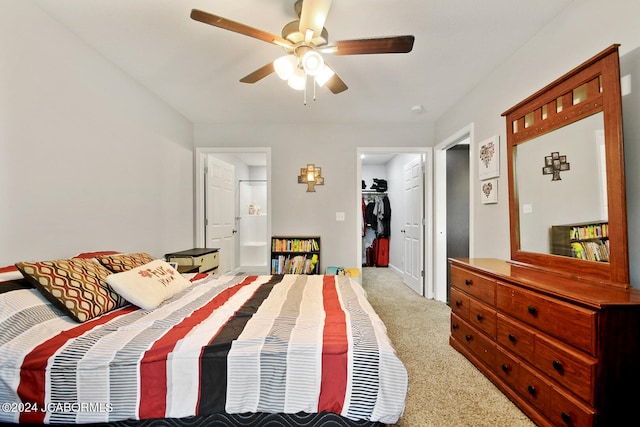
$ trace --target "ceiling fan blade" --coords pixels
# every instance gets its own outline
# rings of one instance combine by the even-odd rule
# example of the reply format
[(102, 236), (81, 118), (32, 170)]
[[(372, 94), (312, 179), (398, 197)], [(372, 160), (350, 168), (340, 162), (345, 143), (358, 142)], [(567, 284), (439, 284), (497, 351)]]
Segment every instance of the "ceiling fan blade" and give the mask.
[(415, 38), (413, 35), (398, 36), (350, 40), (336, 41), (333, 45), (320, 49), (321, 52), (328, 53), (333, 53), (337, 55), (379, 54), (392, 53), (407, 53), (412, 50)]
[(271, 43), (284, 47), (292, 47), (291, 42), (277, 35), (258, 29), (215, 15), (196, 9), (191, 10), (191, 18), (197, 21), (227, 30), (251, 37)]
[(249, 74), (241, 79), (240, 78), (240, 82), (247, 83), (255, 83), (260, 80), (267, 76), (275, 71), (273, 63), (271, 62)]
[(322, 32), (332, 1), (330, 0), (303, 0), (299, 27), (301, 33), (306, 36), (307, 29), (313, 30), (313, 35), (309, 38), (312, 39), (321, 36)]
[(342, 92), (348, 89), (348, 87), (331, 66), (325, 62), (325, 66), (331, 69), (334, 73), (332, 77), (326, 82), (324, 86), (326, 86), (333, 94), (337, 94)]

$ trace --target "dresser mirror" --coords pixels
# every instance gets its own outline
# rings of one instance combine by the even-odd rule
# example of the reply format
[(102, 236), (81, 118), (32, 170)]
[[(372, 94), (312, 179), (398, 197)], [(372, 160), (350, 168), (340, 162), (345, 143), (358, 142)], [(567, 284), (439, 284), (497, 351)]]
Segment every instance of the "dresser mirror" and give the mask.
[(618, 45), (613, 45), (513, 107), (502, 115), (506, 117), (511, 240), (511, 257), (514, 262), (558, 271), (574, 276), (624, 287), (629, 287), (629, 277), (622, 127), (622, 115)]

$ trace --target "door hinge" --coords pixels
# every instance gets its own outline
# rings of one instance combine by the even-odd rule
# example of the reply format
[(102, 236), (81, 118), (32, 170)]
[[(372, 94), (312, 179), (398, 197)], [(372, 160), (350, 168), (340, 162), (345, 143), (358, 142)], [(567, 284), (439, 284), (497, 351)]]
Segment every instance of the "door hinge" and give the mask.
[(424, 277), (424, 270), (421, 270), (420, 275), (422, 277)]

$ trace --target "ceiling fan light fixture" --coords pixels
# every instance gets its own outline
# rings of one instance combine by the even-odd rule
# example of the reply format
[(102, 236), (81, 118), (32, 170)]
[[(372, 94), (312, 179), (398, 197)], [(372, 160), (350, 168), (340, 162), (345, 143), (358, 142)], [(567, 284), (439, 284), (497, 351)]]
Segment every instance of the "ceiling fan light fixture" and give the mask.
[(293, 55), (285, 55), (276, 59), (273, 63), (275, 71), (279, 78), (283, 80), (288, 80), (296, 69), (297, 63), (297, 58)]
[(326, 84), (328, 80), (332, 78), (335, 74), (335, 72), (329, 67), (325, 65), (323, 65), (322, 69), (314, 77), (317, 84), (322, 87)]
[(310, 76), (314, 76), (321, 72), (324, 67), (324, 60), (322, 56), (318, 52), (310, 50), (304, 54), (301, 61), (305, 72)]
[(296, 68), (293, 73), (288, 80), (288, 85), (292, 88), (296, 90), (304, 90), (306, 86), (306, 74), (302, 69)]

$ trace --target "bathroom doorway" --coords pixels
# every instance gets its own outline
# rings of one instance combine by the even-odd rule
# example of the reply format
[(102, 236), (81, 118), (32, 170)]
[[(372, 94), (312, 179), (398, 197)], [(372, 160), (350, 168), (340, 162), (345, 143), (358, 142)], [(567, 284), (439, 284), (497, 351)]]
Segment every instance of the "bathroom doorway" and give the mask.
[[(219, 273), (235, 274), (239, 273), (258, 274), (270, 274), (270, 255), (269, 248), (271, 231), (270, 180), (270, 148), (232, 148), (198, 147), (196, 151), (196, 247), (207, 247), (207, 206), (218, 207), (223, 202), (233, 208), (232, 225), (230, 229), (233, 245), (227, 245), (226, 251), (220, 250), (220, 264), (229, 266)], [(234, 170), (234, 180), (229, 201), (216, 200), (216, 193), (207, 190), (207, 168), (212, 159), (232, 165)]]

